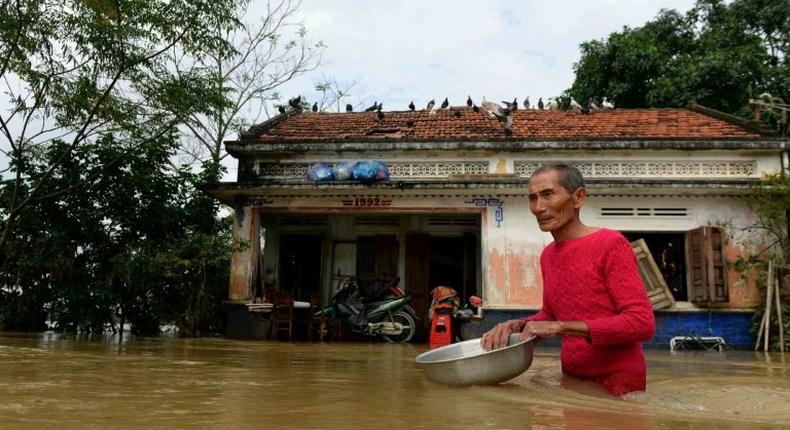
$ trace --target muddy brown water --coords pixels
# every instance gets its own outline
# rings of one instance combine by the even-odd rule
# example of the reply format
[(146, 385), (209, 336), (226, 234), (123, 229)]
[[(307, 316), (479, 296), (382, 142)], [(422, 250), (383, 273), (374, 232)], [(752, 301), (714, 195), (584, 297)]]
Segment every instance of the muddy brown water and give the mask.
[(426, 345), (393, 345), (381, 343), (319, 343), (251, 342), (215, 339), (136, 338), (120, 344), (106, 340), (85, 340), (63, 335), (0, 333), (0, 429), (170, 428), (263, 429), (293, 428), (298, 429), (595, 429), (599, 428), (648, 429), (695, 429), (790, 428), (790, 364), (781, 356), (738, 351), (720, 353), (648, 351), (649, 379), (647, 392), (616, 399), (608, 396), (595, 385), (561, 376), (558, 350), (539, 346), (531, 369), (515, 379), (499, 386), (454, 388), (428, 382), (413, 358), (427, 349)]

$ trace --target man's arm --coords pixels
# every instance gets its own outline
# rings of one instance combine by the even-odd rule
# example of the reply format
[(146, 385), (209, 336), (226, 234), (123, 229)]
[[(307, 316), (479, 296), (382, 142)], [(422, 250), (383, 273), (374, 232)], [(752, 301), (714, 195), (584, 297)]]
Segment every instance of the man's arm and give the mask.
[(628, 241), (621, 236), (604, 260), (604, 275), (609, 294), (616, 309), (617, 314), (613, 316), (595, 319), (586, 321), (590, 340), (593, 344), (610, 345), (645, 341), (650, 339), (653, 335), (655, 328), (654, 314), (639, 273), (635, 256)]

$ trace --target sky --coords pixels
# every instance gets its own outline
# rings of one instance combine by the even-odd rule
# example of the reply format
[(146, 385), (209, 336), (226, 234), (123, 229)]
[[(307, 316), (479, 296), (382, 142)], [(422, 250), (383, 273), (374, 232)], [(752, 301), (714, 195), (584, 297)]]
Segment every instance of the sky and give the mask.
[[(572, 85), (573, 65), (580, 58), (579, 45), (586, 41), (605, 38), (609, 34), (626, 26), (636, 27), (655, 17), (661, 9), (675, 9), (684, 13), (693, 6), (694, 0), (477, 0), (303, 0), (295, 19), (303, 23), (308, 32), (308, 39), (326, 44), (321, 67), (286, 84), (278, 90), (285, 99), (301, 94), (311, 103), (318, 97), (313, 87), (324, 77), (330, 77), (343, 84), (353, 84), (348, 100), (359, 110), (377, 101), (384, 104), (383, 110), (406, 110), (411, 100), (421, 109), (432, 98), (439, 104), (447, 96), (452, 105), (463, 105), (469, 95), (478, 103), (482, 97), (495, 101), (529, 98), (534, 106), (538, 99), (557, 95)], [(253, 21), (265, 12), (266, 0), (252, 0), (248, 18)], [(234, 180), (236, 173), (236, 161), (229, 156), (224, 164), (229, 168), (224, 180)], [(0, 170), (7, 168), (7, 160), (0, 153)]]
[(356, 106), (368, 106), (375, 101), (383, 102), (385, 110), (405, 110), (412, 99), (419, 109), (434, 97), (438, 103), (447, 96), (454, 105), (464, 104), (469, 94), (475, 101), (484, 96), (490, 100), (510, 100), (529, 96), (533, 105), (541, 97), (555, 96), (571, 86), (573, 79), (573, 64), (580, 58), (579, 45), (586, 41), (605, 38), (609, 33), (621, 30), (623, 26), (640, 26), (657, 15), (661, 9), (674, 9), (685, 12), (693, 6), (693, 0), (602, 0), (522, 1), (410, 0), (303, 0), (299, 14), (311, 39), (325, 42), (324, 64), (315, 72), (296, 80), (282, 89), (283, 95), (306, 94), (310, 99), (311, 89), (323, 74), (344, 82), (354, 82), (350, 101)]

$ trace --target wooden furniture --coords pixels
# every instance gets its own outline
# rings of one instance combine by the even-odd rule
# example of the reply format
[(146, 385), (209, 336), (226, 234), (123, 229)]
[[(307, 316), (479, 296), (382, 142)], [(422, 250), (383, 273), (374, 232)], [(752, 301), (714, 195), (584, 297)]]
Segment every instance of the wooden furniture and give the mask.
[(315, 336), (321, 341), (332, 339), (339, 339), (342, 333), (342, 324), (340, 319), (321, 314), (317, 316), (316, 315), (324, 306), (320, 293), (312, 293), (310, 301), (311, 305), (310, 312), (311, 316), (308, 327), (308, 331), (311, 341)]
[(273, 293), (273, 307), (271, 315), (272, 326), (271, 335), (272, 340), (277, 339), (279, 331), (287, 331), (289, 340), (292, 340), (294, 320), (294, 301), (292, 293), (288, 292), (278, 291)]

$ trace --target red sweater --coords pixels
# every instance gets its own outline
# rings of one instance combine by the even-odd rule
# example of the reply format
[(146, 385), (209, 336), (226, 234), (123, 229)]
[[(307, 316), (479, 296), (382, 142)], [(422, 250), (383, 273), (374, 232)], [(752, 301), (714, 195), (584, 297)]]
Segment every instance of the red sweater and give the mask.
[(591, 379), (601, 383), (609, 393), (618, 396), (634, 391), (644, 391), (646, 387), (646, 365), (641, 343), (653, 337), (655, 325), (654, 315), (638, 270), (635, 256), (629, 243), (618, 231), (601, 229), (580, 238), (549, 244), (541, 255), (541, 267), (543, 279), (543, 306), (541, 311), (526, 319), (534, 321), (585, 321), (589, 328), (590, 340), (580, 336), (567, 335), (562, 338), (561, 359), (563, 372), (574, 376)]

